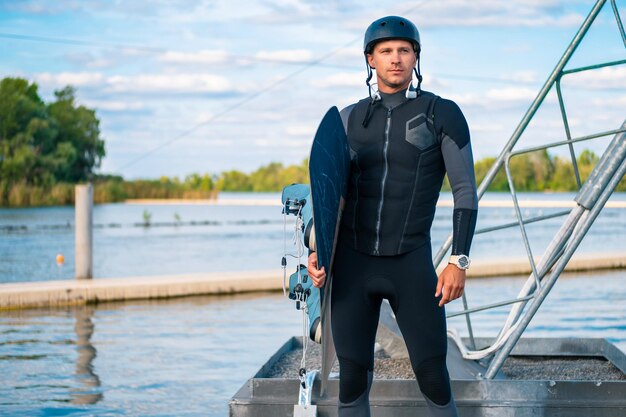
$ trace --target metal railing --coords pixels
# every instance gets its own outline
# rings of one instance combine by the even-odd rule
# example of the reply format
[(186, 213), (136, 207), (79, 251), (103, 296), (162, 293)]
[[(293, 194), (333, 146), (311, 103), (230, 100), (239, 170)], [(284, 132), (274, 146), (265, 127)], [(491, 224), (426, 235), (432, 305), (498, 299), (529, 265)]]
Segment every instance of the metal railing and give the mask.
[[(608, 0), (598, 0), (595, 4), (507, 143), (479, 186), (477, 193), (480, 200), (500, 169), (504, 167), (518, 221), (477, 230), (478, 234), (519, 226), (532, 272), (526, 283), (516, 298), (477, 307), (469, 308), (466, 295), (462, 296), (463, 310), (447, 314), (447, 318), (465, 315), (472, 350), (476, 348), (470, 314), (507, 305), (514, 305), (498, 337), (507, 337), (499, 347), (486, 355), (494, 355), (484, 377), (491, 378), (495, 376), (574, 253), (591, 225), (626, 172), (626, 122), (618, 129), (572, 138), (561, 87), (561, 80), (566, 75), (626, 64), (626, 59), (566, 70), (565, 67), (596, 18)], [(574, 200), (579, 204), (571, 210), (524, 219), (521, 212), (509, 163), (513, 157), (559, 146), (568, 146), (579, 192)], [(553, 85), (555, 87), (567, 140), (556, 141), (540, 146), (513, 151), (513, 149), (547, 96)], [(565, 215), (569, 215), (539, 261), (535, 262), (525, 225)], [(615, 135), (584, 184), (581, 180), (573, 144), (611, 135)], [(435, 266), (439, 265), (451, 246), (452, 238), (451, 233), (433, 258)], [(619, 31), (626, 51), (626, 35), (615, 0), (610, 0)], [(522, 312), (529, 301), (531, 304), (527, 312)]]

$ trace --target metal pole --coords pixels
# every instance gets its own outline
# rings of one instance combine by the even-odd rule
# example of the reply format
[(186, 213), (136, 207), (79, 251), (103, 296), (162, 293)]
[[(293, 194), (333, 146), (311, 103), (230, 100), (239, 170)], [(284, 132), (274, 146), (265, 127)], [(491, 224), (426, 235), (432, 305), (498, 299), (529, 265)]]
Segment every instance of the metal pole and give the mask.
[[(590, 174), (585, 184), (575, 198), (576, 202), (587, 209), (591, 209), (611, 177), (613, 176), (621, 161), (610, 157), (604, 157), (604, 155), (608, 155), (623, 154), (625, 145), (626, 136), (626, 132), (622, 132), (615, 137), (609, 145), (604, 153), (603, 157), (598, 162)], [(621, 129), (626, 128), (626, 119), (621, 125)]]
[[(605, 164), (615, 168), (611, 177), (597, 175), (593, 177), (598, 179), (598, 184), (591, 184), (586, 187), (603, 190), (592, 205), (593, 209), (584, 212), (580, 223), (576, 229), (572, 241), (567, 247), (564, 254), (557, 263), (552, 272), (536, 296), (520, 323), (499, 352), (495, 356), (484, 377), (490, 379), (495, 376), (525, 330), (567, 264), (583, 238), (615, 188), (626, 172), (626, 134), (623, 133), (615, 137), (614, 141), (620, 143), (618, 153), (610, 155), (605, 152), (606, 160), (610, 161)], [(606, 165), (598, 162), (599, 166)]]
[(602, 194), (601, 199), (591, 211), (587, 211), (582, 224), (580, 232), (577, 233), (578, 237), (572, 245), (570, 245), (550, 276), (546, 279), (546, 283), (529, 308), (529, 310), (523, 318), (517, 328), (512, 334), (500, 351), (496, 355), (490, 365), (484, 377), (490, 379), (494, 378), (497, 373), (532, 319), (565, 267), (584, 236), (592, 224), (611, 194), (613, 189), (620, 180), (626, 171), (626, 159), (624, 159), (620, 167), (621, 175), (614, 177), (611, 183), (613, 188)]
[[(573, 235), (585, 212), (585, 208), (590, 209), (597, 200), (600, 192), (604, 190), (617, 168), (616, 155), (626, 156), (626, 134), (622, 131), (615, 136), (592, 171), (590, 175), (575, 198), (579, 205), (572, 209), (568, 217), (546, 249), (537, 266), (537, 270), (541, 281), (563, 254), (568, 240), (574, 241)], [(524, 300), (515, 306), (511, 311), (503, 328), (512, 323), (516, 322), (522, 314), (527, 302)], [(532, 274), (518, 295), (518, 298), (525, 297), (536, 289)], [(594, 193), (592, 202), (588, 202), (590, 193)], [(626, 120), (621, 126), (626, 128)]]
[(75, 259), (76, 279), (89, 279), (93, 278), (93, 258), (92, 254), (93, 244), (93, 219), (92, 215), (93, 201), (93, 188), (91, 184), (82, 184), (75, 187)]
[(615, 0), (611, 0), (611, 3), (616, 20), (625, 48), (626, 46), (626, 33), (620, 17), (619, 11), (617, 7), (616, 2)]
[[(567, 116), (565, 106), (561, 89), (561, 77), (559, 76), (556, 81), (556, 90), (560, 108), (562, 118), (567, 140), (570, 141), (572, 140), (571, 133)], [(568, 145), (573, 166), (574, 170), (575, 177), (578, 189), (580, 189), (582, 185), (578, 165), (576, 160), (576, 156), (574, 148), (572, 143), (569, 143)]]
[(527, 111), (522, 120), (503, 149), (501, 153), (481, 184), (478, 190), (479, 199), (486, 190), (501, 167), (508, 153), (518, 141), (543, 101), (549, 92), (552, 86), (560, 75), (583, 38), (607, 0), (598, 0), (589, 14), (581, 26), (573, 39), (535, 99)]
[[(479, 186), (477, 192), (479, 200), (487, 189), (495, 177), (498, 171), (502, 166), (507, 156), (519, 139), (549, 92), (552, 86), (560, 75), (583, 38), (607, 0), (598, 0), (589, 14), (581, 26), (573, 39), (535, 99), (529, 108), (518, 126)], [(434, 260), (434, 265), (438, 266), (444, 257), (452, 242), (452, 236), (451, 233), (435, 255)]]

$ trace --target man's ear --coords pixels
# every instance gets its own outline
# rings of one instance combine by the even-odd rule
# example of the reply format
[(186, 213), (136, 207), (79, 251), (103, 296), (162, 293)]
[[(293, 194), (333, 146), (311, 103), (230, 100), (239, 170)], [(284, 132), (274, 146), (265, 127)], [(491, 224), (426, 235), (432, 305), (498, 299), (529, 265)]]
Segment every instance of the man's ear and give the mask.
[(367, 61), (369, 65), (372, 69), (375, 69), (375, 65), (374, 60), (371, 54), (367, 54), (366, 57), (367, 57)]

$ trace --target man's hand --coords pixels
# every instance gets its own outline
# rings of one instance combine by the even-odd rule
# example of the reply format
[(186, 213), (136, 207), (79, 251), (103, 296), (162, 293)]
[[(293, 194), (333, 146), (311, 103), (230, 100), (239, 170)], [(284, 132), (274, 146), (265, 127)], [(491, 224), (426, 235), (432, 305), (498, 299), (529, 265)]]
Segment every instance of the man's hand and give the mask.
[(313, 285), (318, 288), (320, 288), (324, 285), (325, 281), (326, 275), (324, 268), (318, 269), (318, 261), (316, 252), (312, 252), (308, 258), (308, 262), (307, 271), (309, 276), (313, 281)]
[(442, 295), (439, 305), (440, 307), (449, 302), (462, 296), (464, 290), (466, 275), (466, 271), (459, 268), (453, 264), (448, 264), (439, 276), (436, 290), (435, 297)]

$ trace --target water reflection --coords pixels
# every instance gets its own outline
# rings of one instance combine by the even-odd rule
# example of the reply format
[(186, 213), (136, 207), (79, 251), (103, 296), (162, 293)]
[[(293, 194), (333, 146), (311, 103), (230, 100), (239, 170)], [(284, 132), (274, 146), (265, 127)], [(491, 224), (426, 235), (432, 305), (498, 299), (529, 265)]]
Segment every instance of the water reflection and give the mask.
[(103, 397), (101, 390), (101, 382), (99, 377), (94, 370), (93, 362), (97, 355), (97, 351), (91, 342), (95, 327), (92, 320), (95, 308), (89, 306), (74, 308), (76, 341), (76, 349), (78, 354), (76, 362), (75, 375), (78, 386), (71, 390), (72, 403), (84, 405), (98, 403)]
[[(301, 332), (301, 316), (282, 294), (246, 294), (98, 304), (97, 308), (79, 307), (0, 312), (0, 416), (46, 416), (177, 415), (220, 417), (228, 414), (228, 400), (288, 338)], [(567, 274), (561, 278), (532, 322), (526, 337), (607, 337), (626, 353), (626, 299), (625, 270), (605, 273)], [(466, 289), (471, 307), (515, 296), (526, 277), (470, 280)], [(477, 314), (473, 321), (475, 336), (496, 336), (509, 310), (502, 309)], [(456, 317), (448, 323), (466, 336), (465, 318)]]

